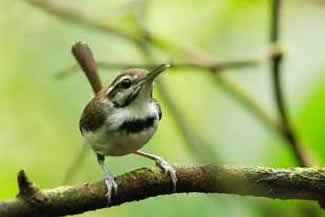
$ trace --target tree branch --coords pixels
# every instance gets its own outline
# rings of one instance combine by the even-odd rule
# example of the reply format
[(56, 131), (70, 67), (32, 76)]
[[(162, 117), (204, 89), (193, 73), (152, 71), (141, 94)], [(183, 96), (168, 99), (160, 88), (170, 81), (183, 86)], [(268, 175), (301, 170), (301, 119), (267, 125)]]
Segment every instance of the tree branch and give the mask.
[(238, 102), (253, 113), (256, 114), (256, 118), (260, 120), (267, 127), (274, 132), (278, 133), (283, 131), (282, 130), (282, 124), (263, 109), (260, 104), (257, 103), (256, 100), (252, 99), (246, 92), (242, 90), (241, 86), (235, 82), (231, 80), (226, 78), (225, 76), (220, 74), (221, 75), (213, 75), (215, 80), (216, 80), (221, 87), (227, 90), (227, 93), (237, 100), (237, 102)]
[[(177, 188), (177, 193), (188, 193), (192, 192), (207, 193), (219, 193), (256, 196), (278, 199), (292, 199), (320, 201), (324, 198), (325, 190), (325, 169), (305, 168), (281, 169), (264, 168), (260, 167), (253, 168), (204, 165), (206, 166), (178, 167), (177, 170), (178, 183)], [(38, 200), (32, 200), (28, 197), (22, 197), (18, 196), (15, 200), (0, 202), (0, 217), (32, 217), (41, 216), (45, 217), (71, 215), (106, 207), (105, 187), (104, 182), (100, 182), (75, 186), (64, 186), (48, 190), (38, 190)], [(172, 184), (168, 177), (163, 175), (162, 171), (157, 168), (142, 168), (127, 173), (116, 178), (119, 188), (118, 194), (113, 198), (111, 206), (119, 205), (127, 202), (136, 201), (159, 195), (172, 194), (171, 190)]]
[(105, 23), (88, 15), (72, 7), (69, 7), (65, 4), (58, 3), (57, 1), (37, 0), (26, 0), (26, 2), (51, 14), (63, 18), (68, 21), (84, 25), (88, 27), (88, 28), (92, 28), (100, 31), (107, 32), (111, 33), (119, 37), (139, 44), (143, 43), (143, 40), (139, 37), (135, 36), (119, 30), (115, 26), (108, 24), (105, 20)]
[[(263, 62), (264, 58), (249, 58), (245, 59), (237, 59), (225, 61), (206, 63), (184, 62), (168, 62), (171, 64), (171, 68), (177, 69), (181, 68), (193, 68), (207, 70), (212, 70), (217, 73), (229, 69), (240, 68), (251, 67), (256, 66)], [(162, 63), (148, 63), (140, 64), (138, 63), (120, 62), (98, 61), (97, 63), (98, 67), (103, 68), (118, 68), (116, 69), (125, 68), (132, 68), (130, 67), (139, 68), (153, 68)], [(55, 73), (56, 79), (62, 79), (74, 72), (79, 68), (78, 65), (73, 65), (61, 71)], [(268, 59), (275, 55), (279, 55), (279, 53), (274, 52), (264, 59)]]
[(166, 105), (167, 109), (172, 117), (175, 121), (183, 137), (188, 149), (193, 156), (201, 163), (204, 158), (205, 162), (210, 162), (219, 163), (223, 161), (219, 153), (213, 148), (214, 146), (207, 141), (198, 133), (194, 130), (192, 126), (186, 119), (183, 112), (179, 110), (176, 104), (176, 100), (173, 99), (172, 95), (169, 90), (164, 79), (163, 78), (159, 78), (157, 85), (156, 85), (160, 96)]
[[(282, 125), (282, 131), (281, 131), (283, 135), (287, 140), (297, 160), (299, 166), (309, 167), (313, 164), (311, 160), (308, 155), (307, 150), (303, 150), (303, 148), (298, 140), (297, 136), (290, 124), (287, 112), (285, 106), (281, 81), (281, 64), (283, 59), (283, 55), (278, 55), (271, 58), (271, 66), (273, 81), (275, 99), (277, 107), (280, 117)], [(270, 42), (276, 46), (277, 46), (279, 39), (280, 19), (282, 0), (272, 0), (271, 15), (271, 21)]]

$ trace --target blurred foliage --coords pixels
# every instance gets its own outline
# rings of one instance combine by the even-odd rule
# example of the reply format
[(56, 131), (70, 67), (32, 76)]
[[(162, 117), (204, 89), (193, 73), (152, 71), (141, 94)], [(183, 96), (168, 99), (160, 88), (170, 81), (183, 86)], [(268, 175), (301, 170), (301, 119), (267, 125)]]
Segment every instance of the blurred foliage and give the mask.
[[(0, 75), (0, 149), (0, 199), (12, 198), (17, 194), (16, 174), (22, 167), (40, 188), (50, 188), (60, 185), (68, 167), (83, 143), (78, 128), (80, 113), (91, 96), (90, 86), (81, 72), (63, 81), (54, 80), (54, 73), (75, 63), (70, 51), (71, 44), (77, 40), (88, 41), (98, 60), (143, 62), (143, 55), (134, 45), (113, 35), (95, 31), (51, 15), (22, 1), (1, 0), (0, 5)], [(164, 76), (175, 101), (189, 123), (201, 136), (210, 141), (212, 148), (222, 156), (226, 164), (253, 166), (272, 166), (281, 167), (294, 166), (292, 154), (279, 136), (271, 132), (217, 86), (204, 72), (196, 70), (176, 71), (170, 70)], [(144, 22), (151, 31), (178, 44), (196, 47), (206, 51), (217, 60), (255, 56), (267, 46), (269, 26), (269, 1), (245, 0), (208, 0), (200, 1), (180, 0), (148, 1)], [(323, 165), (325, 152), (324, 139), (325, 108), (324, 45), (325, 31), (322, 27), (325, 16), (325, 4), (297, 0), (284, 3), (282, 28), (283, 44), (289, 52), (284, 64), (285, 96), (291, 119), (303, 140)], [(210, 195), (190, 194), (182, 195), (163, 196), (108, 209), (87, 213), (80, 216), (163, 216), (303, 216), (302, 207), (310, 212), (319, 213), (318, 205), (310, 202), (278, 201), (267, 199), (242, 197), (227, 195)], [(96, 0), (64, 1), (57, 1), (79, 9), (87, 14), (110, 23), (133, 34), (139, 34), (132, 7), (142, 1), (102, 1)], [(163, 120), (156, 135), (144, 149), (162, 156), (170, 162), (183, 165), (195, 162), (166, 106), (163, 104)], [(241, 70), (229, 70), (225, 72), (264, 105), (268, 112), (275, 113), (269, 69), (267, 64), (257, 68)], [(71, 184), (102, 179), (102, 172), (98, 166), (93, 153), (89, 152)], [(108, 158), (108, 165), (116, 176), (134, 168), (151, 165), (150, 161), (134, 156), (126, 156), (119, 158)], [(107, 84), (118, 72), (114, 70), (101, 70), (102, 77)]]

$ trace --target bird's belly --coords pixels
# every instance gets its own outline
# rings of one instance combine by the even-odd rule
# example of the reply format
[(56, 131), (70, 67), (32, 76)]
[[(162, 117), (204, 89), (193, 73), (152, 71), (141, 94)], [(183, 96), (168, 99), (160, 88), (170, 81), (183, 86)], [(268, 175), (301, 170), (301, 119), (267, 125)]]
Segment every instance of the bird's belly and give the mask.
[(157, 126), (154, 126), (143, 130), (143, 131), (135, 133), (130, 133), (123, 131), (107, 131), (103, 129), (100, 129), (94, 133), (86, 133), (84, 136), (95, 152), (103, 155), (116, 156), (120, 156), (129, 154), (134, 152), (138, 150), (144, 146), (152, 137), (156, 130)]

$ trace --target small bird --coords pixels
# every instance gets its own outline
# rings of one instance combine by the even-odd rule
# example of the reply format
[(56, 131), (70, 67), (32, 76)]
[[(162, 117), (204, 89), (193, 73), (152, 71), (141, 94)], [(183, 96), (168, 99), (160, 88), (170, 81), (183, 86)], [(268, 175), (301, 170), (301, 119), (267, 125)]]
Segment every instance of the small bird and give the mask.
[(117, 193), (118, 187), (111, 172), (104, 164), (105, 156), (123, 156), (129, 154), (135, 154), (153, 160), (164, 172), (170, 176), (173, 186), (173, 191), (176, 191), (176, 182), (177, 184), (176, 170), (163, 159), (158, 156), (140, 151), (140, 150), (152, 137), (157, 129), (160, 120), (162, 116), (160, 105), (152, 96), (153, 82), (158, 75), (170, 66), (166, 63), (158, 66), (150, 71), (142, 69), (133, 68), (122, 71), (107, 88), (103, 88), (97, 72), (96, 63), (89, 47), (84, 42), (76, 42), (72, 48), (72, 52), (89, 80), (94, 91), (95, 95), (85, 107), (81, 116), (79, 124), (81, 133), (97, 155), (97, 161), (104, 170), (105, 178), (105, 183), (107, 187), (107, 198), (108, 204), (110, 204), (112, 196)]

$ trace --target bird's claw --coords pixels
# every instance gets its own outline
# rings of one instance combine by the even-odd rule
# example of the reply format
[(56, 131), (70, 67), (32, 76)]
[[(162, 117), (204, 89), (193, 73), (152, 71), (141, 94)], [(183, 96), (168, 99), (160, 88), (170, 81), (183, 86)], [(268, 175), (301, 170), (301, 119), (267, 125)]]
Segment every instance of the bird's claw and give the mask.
[(107, 199), (107, 205), (109, 206), (111, 203), (112, 196), (117, 194), (118, 187), (116, 182), (115, 182), (114, 178), (111, 174), (107, 174), (106, 176), (105, 174), (105, 184), (107, 188), (107, 193), (105, 195)]
[(156, 165), (161, 168), (164, 172), (164, 175), (169, 175), (172, 181), (173, 185), (172, 192), (176, 192), (176, 185), (177, 181), (176, 170), (163, 159), (162, 158), (158, 158), (156, 161)]

